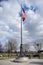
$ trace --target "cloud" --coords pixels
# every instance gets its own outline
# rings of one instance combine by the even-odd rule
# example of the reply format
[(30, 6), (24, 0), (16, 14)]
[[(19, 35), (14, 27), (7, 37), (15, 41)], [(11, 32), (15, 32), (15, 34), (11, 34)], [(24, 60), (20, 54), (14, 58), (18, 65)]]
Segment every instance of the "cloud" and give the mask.
[[(43, 15), (43, 0), (28, 0), (30, 1), (32, 5), (37, 6), (38, 10), (38, 12), (42, 17)], [(34, 3), (34, 4), (33, 5), (33, 3)]]
[(0, 15), (3, 11), (3, 9), (1, 5), (0, 8)]
[[(42, 14), (43, 10), (42, 5), (43, 5), (43, 1), (41, 0), (42, 1), (36, 0), (11, 0), (5, 1), (6, 0), (2, 1), (1, 0), (0, 13), (0, 40), (4, 40), (5, 41), (7, 39), (11, 38), (11, 37), (16, 39), (19, 44), (20, 44), (21, 38), (20, 40), (21, 36), (21, 17), (19, 17), (19, 13), (21, 10), (21, 5), (20, 7), (21, 2), (23, 6), (26, 5), (24, 6), (30, 7), (32, 4), (33, 7), (37, 7), (36, 10), (37, 8), (37, 12), (34, 12), (34, 11), (30, 9), (27, 11), (26, 12), (26, 17), (27, 15), (25, 22), (22, 26), (23, 30), (22, 32), (23, 36), (23, 44), (26, 43), (30, 43), (28, 44), (32, 45), (32, 43), (38, 39), (42, 39), (43, 37), (43, 12)], [(32, 46), (32, 48), (33, 48), (33, 47)]]
[(0, 2), (5, 1), (9, 1), (7, 0), (0, 0)]

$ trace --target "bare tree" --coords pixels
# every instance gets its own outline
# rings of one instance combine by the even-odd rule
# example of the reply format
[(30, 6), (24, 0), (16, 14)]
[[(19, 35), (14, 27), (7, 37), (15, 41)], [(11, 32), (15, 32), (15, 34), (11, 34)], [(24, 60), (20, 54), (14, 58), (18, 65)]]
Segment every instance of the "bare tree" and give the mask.
[(9, 39), (7, 43), (6, 42), (6, 46), (8, 50), (9, 53), (10, 51), (10, 53), (17, 50), (17, 45), (18, 47), (17, 42), (15, 39)]
[(35, 42), (34, 45), (34, 49), (35, 47), (36, 51), (40, 51), (42, 47), (42, 43), (38, 42)]
[(2, 51), (2, 45), (0, 41), (0, 54)]

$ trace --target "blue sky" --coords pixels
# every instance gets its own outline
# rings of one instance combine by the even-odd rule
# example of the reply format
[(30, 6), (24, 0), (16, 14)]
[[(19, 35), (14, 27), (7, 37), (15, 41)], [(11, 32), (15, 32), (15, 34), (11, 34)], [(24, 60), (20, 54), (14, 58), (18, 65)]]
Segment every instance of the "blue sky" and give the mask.
[[(19, 14), (21, 10), (21, 5), (20, 7), (21, 3), (23, 7), (25, 6), (29, 9), (26, 10), (25, 8), (26, 15), (26, 19), (24, 24), (22, 25), (23, 29), (23, 44), (28, 43), (31, 45), (34, 44), (32, 43), (38, 40), (39, 42), (39, 40), (42, 41), (43, 39), (43, 0), (0, 0), (0, 40), (3, 44), (4, 43), (10, 38), (13, 38), (17, 40), (18, 44), (20, 44), (20, 40), (21, 34), (20, 36), (21, 27), (20, 29), (21, 25), (20, 27), (21, 23), (21, 16), (20, 18)], [(33, 48), (33, 47), (32, 46), (32, 48)]]

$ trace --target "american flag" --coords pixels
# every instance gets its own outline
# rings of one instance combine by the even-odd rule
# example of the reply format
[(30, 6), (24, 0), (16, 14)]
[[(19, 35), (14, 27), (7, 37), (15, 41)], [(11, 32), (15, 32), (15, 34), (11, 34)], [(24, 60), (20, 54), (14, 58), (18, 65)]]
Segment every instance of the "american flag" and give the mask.
[(24, 9), (22, 7), (22, 19), (24, 22), (26, 18), (26, 14)]

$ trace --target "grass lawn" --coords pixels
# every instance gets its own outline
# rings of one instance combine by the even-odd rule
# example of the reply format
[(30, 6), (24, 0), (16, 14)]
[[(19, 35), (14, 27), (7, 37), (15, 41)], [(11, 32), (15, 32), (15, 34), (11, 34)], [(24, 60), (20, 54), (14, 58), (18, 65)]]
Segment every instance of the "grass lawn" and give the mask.
[[(11, 59), (17, 57), (17, 54), (15, 53), (10, 54), (6, 53), (1, 53), (0, 55), (2, 55), (2, 57), (0, 57), (0, 60), (6, 60)], [(43, 59), (43, 53), (40, 54), (40, 59)], [(36, 57), (32, 57), (31, 55), (31, 60), (33, 58), (34, 59)], [(19, 54), (18, 55), (19, 57)], [(38, 57), (37, 56), (37, 58), (38, 58)]]
[(11, 58), (5, 57), (0, 57), (0, 60), (6, 60)]
[(15, 60), (15, 57), (0, 57), (0, 60), (6, 60), (13, 59), (14, 58)]

